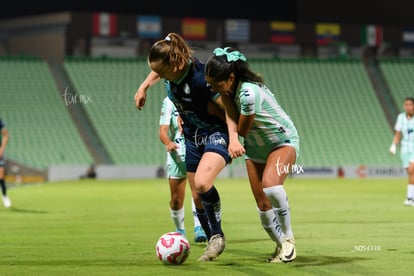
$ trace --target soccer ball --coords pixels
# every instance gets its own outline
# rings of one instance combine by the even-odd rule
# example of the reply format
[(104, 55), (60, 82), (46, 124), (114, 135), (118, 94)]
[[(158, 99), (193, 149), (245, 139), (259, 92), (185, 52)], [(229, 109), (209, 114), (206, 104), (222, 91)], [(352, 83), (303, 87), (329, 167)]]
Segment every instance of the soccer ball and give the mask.
[(185, 236), (178, 232), (169, 232), (162, 235), (158, 240), (156, 244), (156, 254), (159, 259), (165, 264), (179, 265), (185, 262), (185, 261), (189, 255), (190, 251), (190, 244)]

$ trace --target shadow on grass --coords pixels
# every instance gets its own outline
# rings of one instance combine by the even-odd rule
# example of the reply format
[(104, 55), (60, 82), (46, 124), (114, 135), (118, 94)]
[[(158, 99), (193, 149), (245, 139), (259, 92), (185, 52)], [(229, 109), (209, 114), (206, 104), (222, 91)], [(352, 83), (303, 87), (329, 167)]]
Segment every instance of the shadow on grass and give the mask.
[(16, 207), (10, 207), (9, 210), (14, 212), (23, 213), (41, 214), (45, 214), (49, 212), (46, 211), (40, 210), (29, 209), (25, 209)]
[[(284, 264), (299, 268), (303, 267), (320, 266), (339, 264), (343, 264), (362, 261), (370, 260), (370, 258), (358, 257), (335, 256), (319, 255), (310, 256), (298, 255), (294, 261), (286, 263)], [(240, 256), (247, 257), (246, 260), (250, 259), (250, 261), (260, 262), (264, 262), (268, 258), (270, 254), (268, 255), (264, 255), (262, 254), (254, 256), (251, 255), (252, 252), (248, 252), (243, 250), (235, 250), (233, 249), (226, 252)], [(229, 263), (226, 265), (234, 265), (237, 263)]]
[(368, 260), (371, 258), (355, 257), (348, 257), (334, 256), (318, 255), (316, 256), (297, 256), (297, 257), (292, 264), (293, 266), (298, 267), (316, 266), (320, 266), (338, 264), (342, 264)]
[(129, 266), (135, 266), (139, 267), (140, 266), (137, 262), (114, 260), (86, 260), (82, 259), (64, 260), (54, 260), (41, 259), (37, 260), (1, 260), (0, 265), (19, 266), (50, 266), (55, 268), (60, 266), (75, 267), (91, 267), (98, 266), (96, 267), (103, 266), (118, 266), (122, 267)]

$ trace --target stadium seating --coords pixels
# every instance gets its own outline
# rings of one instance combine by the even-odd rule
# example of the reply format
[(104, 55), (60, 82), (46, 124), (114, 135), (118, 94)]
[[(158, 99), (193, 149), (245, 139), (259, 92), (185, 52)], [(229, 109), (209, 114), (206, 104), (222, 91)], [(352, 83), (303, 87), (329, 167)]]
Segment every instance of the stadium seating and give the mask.
[(45, 61), (36, 58), (18, 57), (1, 57), (0, 62), (0, 73), (1, 77), (0, 86), (0, 116), (6, 124), (10, 137), (5, 156), (37, 169), (43, 170), (52, 164), (58, 165), (63, 164), (89, 164), (93, 162), (71, 119), (64, 102), (61, 91), (58, 90)]
[[(282, 105), (296, 124), (301, 138), (301, 149), (298, 163), (305, 166), (388, 165), (398, 165), (400, 160), (389, 156), (388, 149), (393, 133), (379, 104), (372, 86), (360, 60), (318, 59), (253, 59), (248, 61), (252, 69), (261, 74)], [(164, 165), (166, 153), (158, 137), (159, 114), (162, 100), (166, 95), (163, 81), (150, 89), (145, 107), (140, 112), (136, 109), (133, 97), (138, 85), (148, 74), (148, 66), (145, 59), (71, 58), (66, 58), (64, 66), (73, 85), (73, 92), (90, 100), (82, 105), (95, 128), (96, 132), (115, 164)], [(44, 169), (53, 164), (89, 164), (93, 161), (77, 131), (62, 99), (63, 91), (58, 91), (45, 61), (33, 58), (1, 58), (0, 63), (0, 72), (2, 76), (0, 114), (9, 128), (11, 139), (7, 152), (8, 157), (37, 168)], [(397, 64), (385, 62), (381, 64), (396, 98), (406, 96), (405, 91), (414, 84), (409, 74), (413, 72), (414, 63)], [(243, 164), (243, 159), (236, 159), (233, 164)], [(390, 72), (394, 74), (395, 81), (390, 79)]]
[(297, 126), (301, 140), (301, 152), (298, 162), (305, 165), (398, 165), (398, 159), (389, 157), (388, 150), (393, 134), (391, 129), (379, 104), (361, 61), (355, 60), (291, 59), (293, 60), (273, 60), (269, 61), (251, 60), (250, 64), (253, 69), (263, 75), (267, 84), (275, 93), (278, 100), (289, 114)]
[(134, 96), (140, 82), (145, 78), (149, 71), (146, 59), (85, 59), (67, 58), (64, 65), (74, 85), (76, 93), (89, 96), (92, 102), (84, 105), (86, 111), (94, 125), (99, 136), (115, 164), (157, 164), (161, 165), (165, 164), (166, 152), (158, 137), (159, 118), (162, 99), (167, 95), (162, 81), (158, 83), (148, 91), (146, 104), (143, 110), (139, 111), (135, 108)]
[(388, 58), (384, 58), (379, 60), (380, 67), (389, 86), (393, 96), (396, 104), (397, 104), (398, 110), (403, 111), (403, 102), (405, 97), (409, 96), (413, 97), (414, 78), (414, 59), (404, 59)]

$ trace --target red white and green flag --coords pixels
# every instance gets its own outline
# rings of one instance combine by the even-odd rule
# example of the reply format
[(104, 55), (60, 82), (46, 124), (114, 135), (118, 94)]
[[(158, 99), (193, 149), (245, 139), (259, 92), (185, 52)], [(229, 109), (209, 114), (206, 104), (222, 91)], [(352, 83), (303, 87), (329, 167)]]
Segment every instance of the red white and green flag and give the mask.
[(382, 26), (378, 25), (366, 25), (362, 27), (361, 32), (361, 40), (362, 44), (363, 44), (374, 47), (378, 46), (382, 43), (383, 39), (383, 30)]

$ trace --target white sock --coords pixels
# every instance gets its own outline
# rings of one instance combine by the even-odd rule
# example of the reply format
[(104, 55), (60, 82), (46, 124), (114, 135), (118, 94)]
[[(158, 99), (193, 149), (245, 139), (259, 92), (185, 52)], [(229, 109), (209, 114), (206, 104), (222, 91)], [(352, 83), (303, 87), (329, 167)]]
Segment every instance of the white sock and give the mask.
[(408, 184), (407, 187), (407, 198), (409, 198), (414, 199), (414, 184)]
[(172, 219), (177, 230), (180, 229), (180, 230), (184, 230), (185, 229), (184, 222), (184, 207), (178, 210), (172, 210), (170, 207), (170, 211)]
[(282, 243), (282, 233), (281, 228), (278, 222), (278, 220), (273, 210), (263, 211), (259, 209), (257, 209), (259, 214), (259, 217), (261, 221), (261, 223), (264, 229), (271, 239), (277, 243), (279, 245), (283, 244)]
[(195, 206), (194, 200), (193, 197), (191, 201), (192, 203), (192, 211), (194, 222), (194, 227), (196, 227), (201, 226), (200, 222), (198, 218)]
[(290, 215), (290, 210), (287, 195), (283, 186), (281, 185), (277, 185), (262, 189), (271, 202), (274, 208), (274, 210), (280, 224), (283, 234), (288, 238), (294, 238), (293, 231), (292, 231)]
[(285, 229), (279, 221), (279, 218), (280, 208), (272, 207), (272, 211), (273, 211), (277, 220), (277, 224), (279, 225), (281, 232), (281, 236), (282, 242), (285, 238), (289, 237), (293, 237), (293, 233), (291, 236), (287, 236), (285, 231), (286, 231)]

